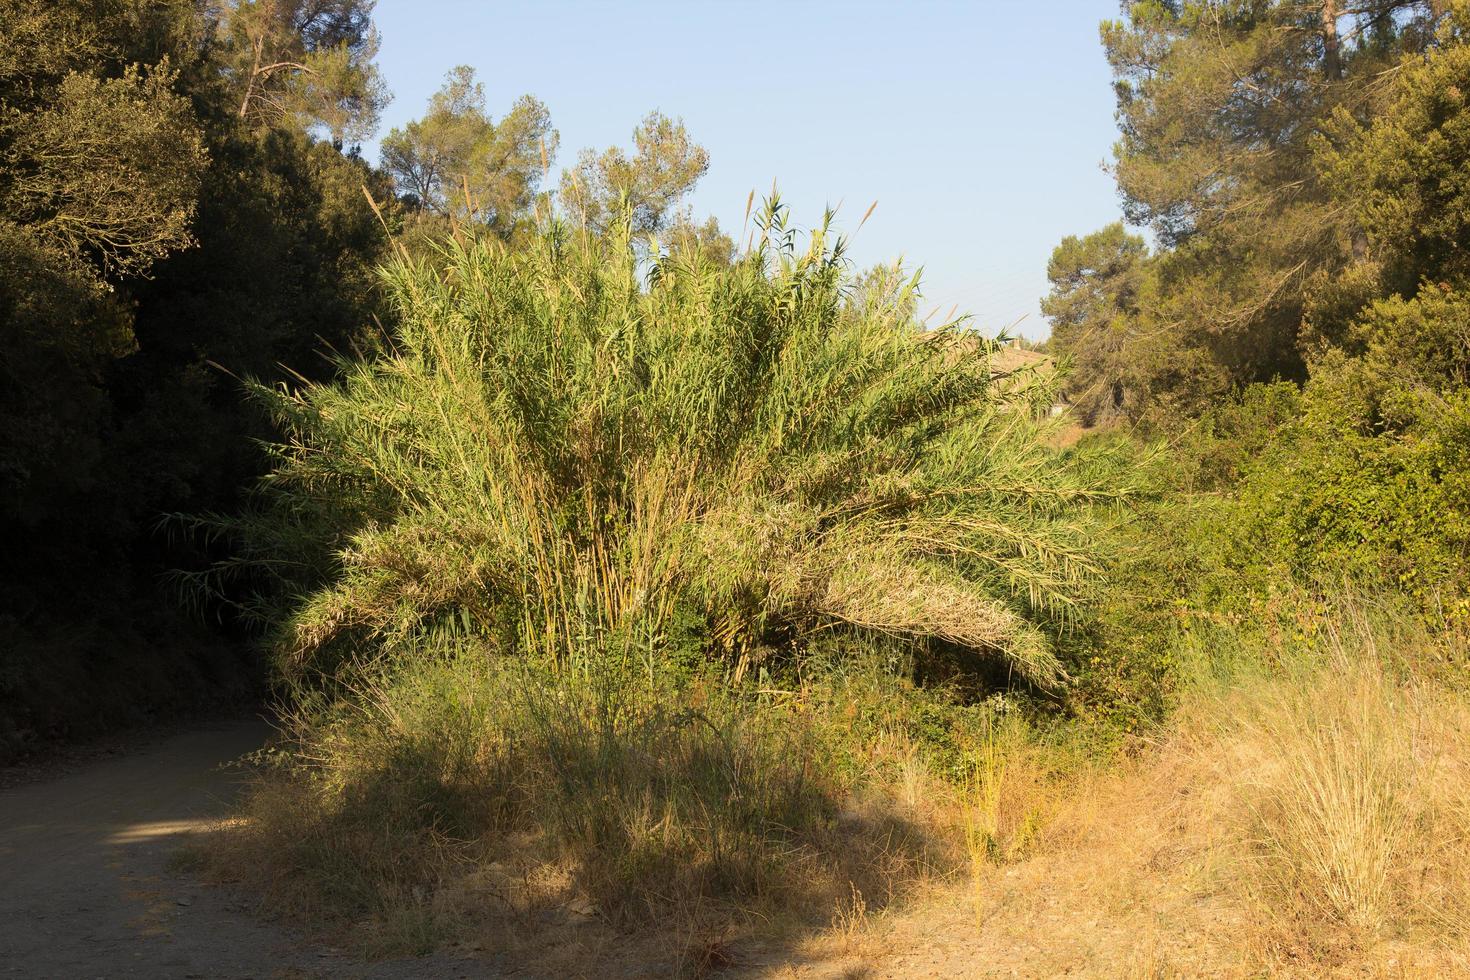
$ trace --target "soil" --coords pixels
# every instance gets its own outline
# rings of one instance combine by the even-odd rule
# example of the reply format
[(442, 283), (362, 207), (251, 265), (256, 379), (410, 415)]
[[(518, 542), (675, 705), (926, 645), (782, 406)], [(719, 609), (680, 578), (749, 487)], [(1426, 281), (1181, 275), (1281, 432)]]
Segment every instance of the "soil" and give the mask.
[(0, 796), (0, 977), (297, 978), (377, 977), (392, 978), (487, 976), (482, 965), (434, 959), (366, 963), (256, 914), (250, 899), (225, 887), (203, 884), (181, 869), (175, 855), (188, 838), (225, 815), (247, 772), (232, 762), (265, 744), (271, 729), (262, 719), (247, 718), (156, 738), (149, 744), (116, 745), (87, 757), (55, 760), (49, 773), (30, 766)]

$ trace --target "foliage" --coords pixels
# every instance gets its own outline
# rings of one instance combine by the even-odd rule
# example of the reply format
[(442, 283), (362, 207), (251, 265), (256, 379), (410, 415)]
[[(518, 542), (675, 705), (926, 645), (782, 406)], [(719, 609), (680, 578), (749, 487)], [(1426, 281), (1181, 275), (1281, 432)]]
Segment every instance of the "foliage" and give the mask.
[(389, 96), (374, 63), (380, 40), (370, 18), (375, 0), (226, 0), (220, 13), (226, 73), (236, 93), (239, 118), (268, 127), (282, 124), (324, 128), (335, 146), (356, 143), (372, 134)]
[(717, 220), (711, 216), (700, 222), (696, 221), (689, 207), (677, 211), (669, 227), (660, 235), (660, 244), (665, 245), (667, 254), (672, 257), (697, 255), (704, 261), (725, 266), (732, 264), (736, 256), (736, 243), (721, 229)]
[[(1363, 233), (1353, 220), (1363, 168), (1329, 166), (1322, 153), (1324, 135), (1392, 114), (1393, 74), (1436, 46), (1435, 27), (1446, 21), (1440, 4), (1387, 0), (1348, 5), (1322, 0), (1137, 2), (1124, 3), (1125, 19), (1102, 24), (1102, 40), (1115, 76), (1120, 130), (1115, 171), (1127, 220), (1151, 228), (1161, 249), (1127, 276), (1128, 288), (1120, 290), (1114, 265), (1103, 261), (1096, 285), (1075, 284), (1058, 291), (1054, 303), (1081, 290), (1103, 300), (1090, 319), (1097, 326), (1072, 343), (1079, 391), (1091, 391), (1096, 364), (1114, 364), (1103, 376), (1120, 385), (1126, 416), (1158, 428), (1176, 428), (1180, 417), (1195, 417), (1239, 386), (1280, 377), (1301, 380), (1305, 374), (1304, 346), (1329, 325), (1304, 326), (1334, 304), (1348, 303), (1341, 277), (1362, 256)], [(1073, 311), (1058, 307), (1053, 328), (1074, 333)]]
[[(1405, 63), (1381, 97), (1386, 112), (1363, 126), (1339, 108), (1331, 138), (1317, 139), (1317, 159), (1360, 224), (1365, 243), (1351, 265), (1319, 287), (1308, 310), (1312, 338), (1309, 378), (1296, 398), (1278, 397), (1278, 389), (1248, 389), (1241, 408), (1262, 421), (1256, 435), (1238, 444), (1194, 445), (1212, 472), (1199, 488), (1228, 491), (1214, 560), (1241, 578), (1238, 593), (1262, 595), (1264, 580), (1331, 588), (1333, 577), (1383, 583), (1410, 593), (1429, 617), (1442, 623), (1464, 619), (1470, 464), (1464, 453), (1470, 354), (1462, 273), (1454, 246), (1457, 174), (1465, 169), (1464, 155), (1454, 150), (1463, 121), (1455, 93), (1466, 78), (1466, 49), (1459, 38), (1464, 12), (1456, 9), (1441, 25), (1439, 45), (1425, 57)], [(1242, 410), (1228, 405), (1205, 415), (1207, 428)]]
[(1147, 301), (1137, 294), (1151, 282), (1146, 273), (1148, 249), (1142, 237), (1126, 232), (1119, 222), (1084, 237), (1068, 236), (1055, 248), (1046, 270), (1052, 291), (1042, 302), (1042, 313), (1052, 325), (1051, 349), (1068, 363), (1068, 397), (1086, 425), (1099, 425), (1120, 414), (1136, 414), (1143, 394), (1134, 378), (1139, 365), (1136, 355), (1139, 339), (1132, 334), (1139, 328), (1139, 312)]
[(390, 351), (344, 367), (344, 381), (289, 393), (256, 386), (288, 432), (257, 510), (223, 527), (240, 535), (245, 563), (279, 582), (252, 611), (272, 625), (281, 668), (292, 675), (416, 637), (433, 623), (455, 622), (493, 637), (507, 653), (532, 650), (575, 663), (591, 648), (621, 650), (631, 663), (660, 656), (676, 618), (695, 615), (707, 655), (725, 657), (736, 675), (816, 631), (845, 630), (950, 645), (971, 655), (998, 656), (1033, 683), (1053, 684), (1063, 672), (1046, 634), (1077, 607), (1101, 560), (1092, 550), (1093, 505), (1116, 495), (1071, 471), (1042, 441), (1022, 393), (997, 383), (989, 368), (990, 345), (953, 325), (927, 335), (886, 309), (855, 316), (845, 305), (842, 247), (823, 226), (800, 248), (781, 207), (766, 210), (757, 247), (730, 267), (679, 257), (655, 264), (644, 287), (628, 229), (610, 243), (553, 227), (528, 251), (486, 243), (446, 245), (444, 268), (404, 257), (386, 273), (400, 323)]
[(545, 105), (527, 94), (497, 123), (487, 114), (482, 84), (475, 82), (473, 69), (461, 65), (450, 72), (444, 87), (432, 97), (425, 117), (393, 130), (383, 139), (383, 165), (413, 206), (439, 216), (480, 222), (504, 239), (530, 214), (541, 179), (554, 159), (560, 141)]
[(1247, 467), (1239, 498), (1251, 525), (1262, 529), (1259, 547), (1305, 576), (1320, 568), (1335, 569), (1346, 575), (1384, 579), (1409, 591), (1431, 608), (1443, 603), (1462, 606), (1467, 586), (1464, 557), (1470, 544), (1470, 460), (1465, 451), (1470, 428), (1470, 402), (1462, 385), (1435, 390), (1423, 384), (1423, 372), (1405, 364), (1389, 338), (1407, 326), (1410, 333), (1426, 319), (1433, 329), (1461, 331), (1463, 301), (1452, 301), (1451, 319), (1440, 320), (1445, 300), (1429, 304), (1395, 299), (1376, 304), (1360, 325), (1379, 339), (1367, 357), (1351, 359), (1337, 352), (1321, 360), (1303, 394), (1303, 415), (1278, 434), (1271, 447)]
[(1466, 43), (1470, 14), (1460, 7), (1442, 23), (1436, 47), (1423, 58), (1406, 61), (1394, 80), (1380, 112), (1362, 123), (1339, 109), (1333, 125), (1317, 144), (1319, 165), (1350, 209), (1376, 254), (1371, 258), (1388, 267), (1388, 285), (1399, 290), (1412, 290), (1421, 278), (1460, 279), (1470, 272), (1457, 244), (1464, 240), (1470, 208), (1462, 177), (1470, 147), (1470, 116), (1463, 88), (1470, 83), (1470, 47)]
[(900, 260), (890, 264), (880, 263), (858, 274), (849, 288), (847, 303), (852, 314), (858, 316), (887, 316), (899, 322), (919, 324), (919, 279), (918, 274), (907, 271)]
[(8, 1), (0, 5), (0, 314), (0, 515), (5, 561), (0, 573), (0, 725), (19, 742), (74, 733), (207, 699), (210, 686), (232, 697), (249, 687), (250, 658), (180, 621), (182, 612), (159, 583), (163, 569), (207, 558), (154, 532), (161, 511), (227, 506), (262, 466), (244, 438), (265, 433), (257, 412), (239, 405), (229, 378), (207, 364), (279, 378), (282, 360), (313, 376), (331, 369), (312, 354), (322, 342), (347, 348), (372, 319), (375, 283), (369, 272), (387, 238), (362, 195), (364, 183), (386, 197), (382, 181), (361, 161), (307, 135), (293, 118), (239, 120), (229, 34), (214, 7), (148, 0)]
[(646, 116), (633, 131), (634, 153), (630, 158), (621, 148), (611, 147), (599, 154), (584, 149), (576, 165), (562, 175), (560, 201), (574, 223), (599, 232), (609, 230), (625, 210), (631, 212), (630, 223), (634, 234), (643, 235), (661, 230), (672, 213), (675, 203), (689, 192), (709, 168), (708, 152), (690, 138), (682, 120), (673, 120), (655, 111)]
[(146, 76), (133, 66), (111, 80), (70, 73), (60, 82), (43, 108), (9, 116), (0, 181), (0, 205), (11, 222), (73, 263), (94, 263), (101, 275), (145, 274), (157, 259), (192, 243), (189, 228), (207, 155), (187, 101), (170, 90), (174, 81), (165, 63)]
[[(1119, 543), (1124, 557), (1074, 660), (1092, 665), (1076, 703), (1084, 712), (1133, 718), (1129, 704), (1170, 692), (1169, 635), (1200, 623), (1257, 621), (1293, 631), (1346, 582), (1404, 591), (1427, 621), (1445, 629), (1464, 620), (1467, 507), (1465, 302), (1457, 241), (1464, 159), (1459, 91), (1466, 77), (1465, 11), (1457, 5), (1209, 4), (1138, 3), (1128, 6), (1129, 22), (1104, 25), (1104, 39), (1120, 81), (1119, 183), (1130, 218), (1150, 222), (1161, 250), (1150, 256), (1118, 226), (1063, 243), (1054, 256), (1048, 309), (1084, 423), (1103, 420), (1088, 394), (1101, 378), (1121, 388), (1121, 413), (1147, 430), (1168, 434), (1171, 466), (1157, 475), (1158, 501), (1136, 510)], [(1243, 384), (1284, 372), (1292, 380)], [(1331, 66), (1326, 43), (1341, 45)]]

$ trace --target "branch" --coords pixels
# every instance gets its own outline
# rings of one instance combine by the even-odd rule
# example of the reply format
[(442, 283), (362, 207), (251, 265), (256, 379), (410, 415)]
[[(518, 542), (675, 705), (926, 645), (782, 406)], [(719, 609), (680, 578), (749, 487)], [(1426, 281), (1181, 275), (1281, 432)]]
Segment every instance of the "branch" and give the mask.
[(253, 74), (257, 76), (262, 75), (267, 75), (275, 71), (286, 68), (290, 68), (310, 74), (315, 74), (314, 71), (304, 64), (290, 61), (283, 61), (256, 68)]

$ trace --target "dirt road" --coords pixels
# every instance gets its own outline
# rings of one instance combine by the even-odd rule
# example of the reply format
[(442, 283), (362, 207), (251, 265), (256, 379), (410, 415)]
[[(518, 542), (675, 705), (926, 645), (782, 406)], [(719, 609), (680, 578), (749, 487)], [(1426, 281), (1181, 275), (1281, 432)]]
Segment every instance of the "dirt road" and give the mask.
[(269, 732), (264, 722), (249, 719), (192, 731), (122, 758), (101, 759), (58, 779), (0, 791), (0, 977), (91, 978), (97, 977), (200, 978), (431, 977), (482, 976), (463, 964), (418, 960), (370, 964), (304, 941), (289, 929), (257, 918), (244, 900), (227, 889), (204, 885), (171, 867), (170, 857), (188, 836), (221, 815), (240, 786), (242, 772), (224, 765), (263, 744)]

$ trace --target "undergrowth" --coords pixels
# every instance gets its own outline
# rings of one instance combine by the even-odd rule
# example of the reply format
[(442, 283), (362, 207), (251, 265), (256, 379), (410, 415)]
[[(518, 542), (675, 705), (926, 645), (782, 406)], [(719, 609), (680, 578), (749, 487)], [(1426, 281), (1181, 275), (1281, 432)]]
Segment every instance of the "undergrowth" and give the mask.
[[(920, 688), (871, 656), (849, 652), (811, 663), (803, 674), (731, 687), (719, 677), (636, 673), (558, 670), (546, 662), (506, 660), (471, 646), (420, 658), (354, 681), (353, 695), (317, 709), (301, 708), (290, 730), (296, 740), (253, 792), (240, 819), (211, 843), (209, 863), (222, 874), (244, 876), (277, 909), (350, 931), (370, 953), (425, 952), (439, 944), (514, 931), (520, 941), (587, 919), (623, 935), (656, 936), (654, 958), (673, 970), (692, 944), (714, 938), (822, 929), (836, 916), (873, 915), (924, 888), (969, 877), (971, 860), (1014, 859), (1035, 843), (1041, 816), (1011, 799), (1036, 767), (997, 768), (998, 755), (1032, 743), (1016, 708), (1002, 701), (967, 706), (942, 688)], [(985, 786), (983, 811), (974, 807), (969, 787)], [(968, 853), (964, 842), (982, 839), (983, 854)]]
[[(1039, 380), (993, 370), (993, 345), (953, 325), (925, 334), (891, 297), (853, 296), (841, 250), (823, 224), (804, 247), (774, 204), (759, 219), (760, 244), (728, 266), (692, 254), (637, 256), (616, 239), (582, 238), (554, 225), (524, 251), (489, 243), (447, 244), (435, 264), (401, 258), (384, 275), (402, 322), (380, 353), (344, 366), (342, 383), (254, 393), (272, 406), (287, 434), (251, 511), (193, 525), (231, 538), (239, 552), (198, 581), (262, 624), (288, 695), (287, 741), (236, 819), (212, 841), (206, 863), (263, 891), (270, 906), (346, 932), (371, 953), (424, 952), (456, 943), (514, 952), (550, 975), (584, 970), (586, 949), (621, 950), (646, 971), (695, 974), (737, 961), (733, 947), (749, 937), (825, 933), (851, 953), (871, 924), (932, 889), (965, 889), (981, 924), (1026, 909), (1058, 926), (1056, 942), (1099, 921), (1147, 936), (1151, 966), (1324, 971), (1404, 961), (1439, 970), (1464, 960), (1469, 882), (1463, 658), (1451, 618), (1335, 594), (1261, 535), (1241, 533), (1238, 471), (1268, 443), (1287, 398), (1272, 389), (1169, 457), (1113, 436), (1062, 448), (1035, 416)], [(1152, 503), (1122, 515), (1111, 504), (1140, 498), (1129, 486), (1153, 487)], [(1347, 576), (1355, 595), (1376, 579)]]
[(1317, 957), (1329, 964), (1390, 949), (1397, 942), (1425, 951), (1447, 948), (1470, 954), (1470, 863), (1463, 844), (1470, 836), (1470, 814), (1462, 790), (1470, 768), (1466, 649), (1461, 637), (1428, 631), (1417, 618), (1390, 605), (1357, 599), (1334, 603), (1318, 631), (1276, 641), (1237, 630), (1213, 630), (1193, 640), (1194, 674), (1179, 729), (1209, 748), (1201, 756), (1213, 764), (1200, 781), (1228, 786), (1227, 827), (1233, 889), (1260, 914), (1256, 923), (1268, 958)]
[[(1178, 677), (1175, 711), (1133, 752), (1081, 774), (1048, 813), (1041, 847), (1018, 865), (978, 878), (974, 901), (990, 942), (1023, 924), (1041, 937), (1023, 956), (991, 950), (1017, 972), (1137, 976), (1142, 962), (1148, 975), (1462, 976), (1470, 965), (1470, 862), (1463, 842), (1470, 838), (1470, 812), (1462, 791), (1470, 766), (1467, 657), (1463, 638), (1427, 628), (1410, 599), (1346, 596), (1321, 609), (1316, 627), (1284, 632), (1260, 621), (1196, 627), (1172, 641)], [(983, 961), (986, 937), (972, 955)]]

